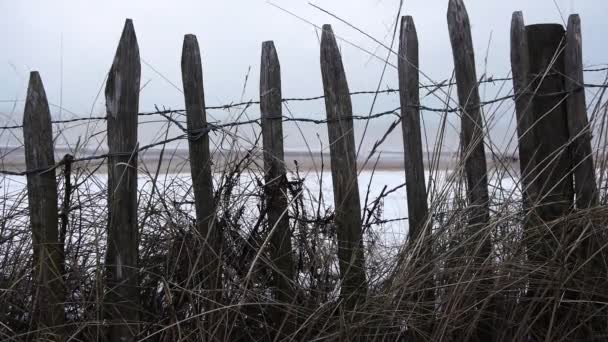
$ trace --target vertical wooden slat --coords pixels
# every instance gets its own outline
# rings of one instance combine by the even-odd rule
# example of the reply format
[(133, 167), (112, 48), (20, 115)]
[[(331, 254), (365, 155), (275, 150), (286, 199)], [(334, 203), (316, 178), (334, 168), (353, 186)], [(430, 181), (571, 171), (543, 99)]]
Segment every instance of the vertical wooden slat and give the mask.
[(398, 67), (402, 126), (404, 145), (404, 155), (407, 191), (408, 214), (409, 230), (408, 234), (411, 240), (415, 240), (422, 234), (428, 214), (428, 208), (424, 172), (423, 154), (420, 125), (419, 94), (419, 71), (418, 40), (413, 18), (409, 16), (403, 16), (401, 23), (401, 30)]
[[(200, 248), (201, 260), (196, 263), (202, 265), (202, 269), (192, 271), (196, 274), (201, 274), (203, 278), (203, 286), (210, 292), (208, 296), (214, 299), (205, 303), (206, 310), (211, 310), (220, 302), (222, 286), (221, 280), (222, 270), (221, 265), (222, 235), (215, 223), (215, 206), (213, 189), (212, 166), (212, 159), (209, 147), (209, 129), (206, 116), (202, 64), (199, 44), (195, 35), (189, 34), (184, 37), (181, 63), (182, 77), (187, 119), (187, 127), (189, 131), (189, 148), (190, 164), (195, 202), (197, 238), (198, 243), (196, 249)], [(211, 325), (218, 323), (213, 321), (218, 315), (211, 315), (209, 320)]]
[[(293, 255), (288, 215), (287, 181), (284, 158), (283, 142), (280, 64), (273, 41), (265, 41), (262, 45), (260, 80), (260, 107), (262, 122), (262, 130), (264, 157), (265, 189), (268, 223), (272, 232), (271, 243), (271, 249), (275, 284), (277, 291), (277, 298), (279, 302), (288, 303), (293, 299), (292, 283), (294, 279), (294, 272)], [(276, 316), (274, 321), (279, 323), (287, 317)], [(279, 309), (279, 314), (284, 311)]]
[(534, 154), (537, 146), (534, 138), (533, 125), (532, 98), (533, 89), (530, 88), (529, 69), (528, 42), (524, 23), (523, 12), (514, 12), (512, 17), (511, 28), (511, 63), (513, 78), (513, 85), (515, 96), (517, 126), (519, 159), (523, 201), (526, 209), (530, 208), (531, 204), (534, 200), (536, 191), (534, 179), (536, 175), (536, 171), (534, 163)]
[[(592, 208), (599, 204), (599, 194), (596, 179), (591, 140), (591, 127), (588, 120), (584, 85), (582, 47), (581, 21), (579, 15), (574, 14), (569, 17), (566, 35), (566, 45), (564, 53), (565, 81), (565, 88), (568, 93), (567, 104), (567, 119), (570, 142), (570, 152), (574, 174), (574, 190), (576, 198), (576, 205), (579, 210)], [(578, 312), (576, 321), (587, 320), (586, 324), (575, 332), (577, 337), (581, 340), (592, 340), (598, 336), (605, 336), (608, 329), (605, 323), (606, 309), (601, 303), (608, 292), (606, 288), (599, 279), (606, 279), (606, 270), (604, 266), (605, 254), (598, 252), (603, 250), (606, 241), (604, 235), (599, 233), (600, 229), (592, 223), (584, 222), (572, 225), (572, 238), (578, 241), (576, 254), (578, 258), (575, 263), (576, 267), (580, 267), (585, 291), (573, 291), (578, 303), (572, 310)], [(594, 317), (588, 318), (592, 312)]]
[(58, 208), (56, 179), (51, 117), (44, 87), (38, 72), (32, 71), (30, 76), (24, 112), (23, 127), (26, 168), (34, 171), (27, 174), (27, 185), (30, 221), (32, 229), (33, 251), (33, 276), (34, 282), (32, 326), (31, 331), (38, 331), (38, 336), (33, 339), (61, 341), (65, 314), (63, 305), (65, 298), (65, 290), (63, 280), (63, 253), (58, 235)]
[(358, 185), (351, 99), (339, 49), (330, 25), (324, 25), (321, 40), (321, 54), (320, 58), (325, 100), (330, 151), (335, 210), (335, 222), (337, 227), (338, 249), (341, 282), (341, 295), (347, 309), (352, 309), (365, 296), (367, 291), (362, 234), (360, 201)]
[(566, 101), (568, 95), (564, 93), (564, 56), (563, 52), (565, 33), (563, 26), (558, 24), (526, 25), (528, 44), (530, 88), (532, 92), (533, 128), (536, 144), (535, 167), (537, 171), (536, 184), (537, 198), (534, 203), (535, 225), (526, 237), (528, 240), (527, 261), (531, 269), (541, 268), (550, 272), (533, 272), (529, 273), (528, 296), (534, 324), (531, 328), (533, 340), (562, 336), (571, 332), (573, 316), (575, 312), (567, 301), (572, 299), (571, 294), (563, 290), (570, 285), (563, 284), (567, 265), (564, 247), (568, 245), (570, 232), (566, 223), (557, 221), (568, 214), (573, 204), (573, 188), (570, 156), (568, 146), (569, 137), (567, 124)]
[(141, 67), (137, 40), (132, 21), (127, 18), (108, 77), (105, 91), (107, 115), (109, 152), (108, 163), (108, 210), (109, 216), (106, 261), (106, 284), (105, 313), (109, 322), (107, 339), (114, 341), (132, 341), (138, 333), (138, 321), (140, 306), (138, 282), (138, 236), (137, 211), (137, 130)]
[[(455, 73), (459, 103), (461, 107), (461, 139), (467, 182), (467, 194), (469, 205), (476, 208), (471, 215), (470, 224), (480, 228), (488, 222), (489, 218), (487, 179), (487, 169), (483, 139), (483, 123), (481, 113), (479, 92), (476, 74), (474, 53), (468, 16), (462, 0), (450, 0), (448, 11), (448, 25), (454, 60)], [(489, 254), (489, 250), (484, 249), (483, 253)], [(483, 244), (489, 246), (489, 241)]]
[[(428, 207), (425, 180), (423, 154), (420, 121), (419, 76), (419, 61), (418, 38), (414, 22), (412, 16), (403, 16), (401, 22), (398, 69), (401, 115), (404, 149), (404, 155), (409, 229), (408, 233), (410, 246), (416, 250), (415, 255), (417, 268), (421, 269), (420, 273), (427, 279), (420, 284), (421, 294), (415, 299), (415, 303), (421, 303), (425, 306), (420, 310), (422, 315), (434, 311), (434, 282), (431, 272), (434, 266), (429, 263), (432, 251), (432, 247), (429, 240), (431, 224), (427, 222), (428, 216)], [(412, 333), (420, 336), (414, 336), (414, 340), (423, 340), (424, 335), (431, 336), (432, 319), (427, 319), (427, 324), (411, 329)]]
[(487, 172), (484, 143), (484, 132), (474, 54), (469, 18), (466, 9), (462, 0), (449, 0), (447, 16), (448, 26), (453, 55), (458, 97), (461, 110), (461, 146), (467, 185), (467, 197), (469, 209), (468, 235), (477, 237), (473, 241), (474, 245), (467, 249), (468, 256), (473, 258), (475, 264), (469, 271), (481, 280), (465, 291), (469, 292), (473, 289), (476, 294), (474, 298), (470, 296), (471, 303), (484, 303), (477, 306), (481, 313), (475, 332), (477, 339), (485, 341), (492, 339), (492, 329), (489, 298), (492, 283), (487, 275), (483, 275), (482, 269), (486, 268), (491, 261), (491, 241), (489, 232), (479, 232), (487, 227), (489, 220), (489, 202)]
[(533, 92), (533, 118), (537, 149), (535, 161), (538, 172), (536, 188), (539, 193), (539, 214), (541, 219), (548, 221), (558, 218), (567, 213), (572, 206), (573, 194), (572, 177), (569, 176), (572, 166), (567, 147), (569, 137), (567, 124), (566, 101), (568, 94), (564, 94), (564, 56), (563, 52), (565, 32), (563, 26), (558, 24), (540, 24), (526, 26), (529, 51), (530, 74), (531, 80), (530, 87)]
[[(525, 213), (523, 225), (523, 242), (528, 251), (533, 251), (535, 247), (534, 231), (539, 226), (533, 209), (537, 197), (536, 184), (536, 177), (538, 173), (534, 160), (537, 145), (535, 141), (534, 129), (534, 116), (532, 102), (531, 76), (529, 72), (529, 51), (527, 35), (522, 12), (513, 12), (511, 26), (511, 66), (513, 78), (513, 86), (515, 97), (515, 108), (517, 124), (516, 128), (518, 139), (518, 149), (523, 208)], [(507, 300), (504, 313), (508, 314), (517, 304)], [(522, 323), (519, 328), (527, 327), (528, 322), (523, 320), (535, 318), (522, 315)]]
[(569, 135), (572, 140), (570, 148), (574, 170), (574, 183), (577, 208), (582, 209), (596, 206), (599, 202), (591, 142), (591, 133), (587, 116), (583, 69), (581, 24), (580, 17), (575, 14), (569, 17), (567, 31), (566, 46), (564, 54), (566, 91), (570, 92), (567, 101), (567, 111)]

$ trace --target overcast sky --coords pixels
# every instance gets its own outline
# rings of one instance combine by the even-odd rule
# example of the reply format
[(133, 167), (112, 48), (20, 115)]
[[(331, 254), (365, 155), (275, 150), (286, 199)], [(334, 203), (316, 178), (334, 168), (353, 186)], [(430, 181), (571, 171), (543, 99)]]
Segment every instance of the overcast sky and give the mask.
[[(125, 18), (133, 18), (142, 58), (142, 85), (147, 83), (141, 94), (140, 111), (153, 110), (155, 105), (182, 109), (180, 61), (183, 34), (196, 33), (203, 55), (204, 77), (207, 105), (213, 105), (258, 98), (260, 48), (263, 41), (274, 40), (281, 63), (284, 97), (314, 96), (322, 94), (317, 31), (312, 25), (285, 12), (263, 0), (175, 0), (171, 1), (129, 0), (82, 1), (78, 0), (26, 0), (14, 1), (0, 0), (0, 44), (2, 51), (0, 62), (0, 122), (21, 122), (22, 102), (12, 103), (6, 100), (24, 100), (29, 70), (40, 70), (54, 117), (105, 115), (103, 94), (95, 101), (111, 63)], [(470, 16), (479, 77), (483, 72), (498, 77), (509, 74), (509, 30), (512, 11), (522, 10), (527, 24), (546, 22), (563, 22), (571, 12), (579, 13), (582, 17), (585, 64), (590, 65), (608, 62), (606, 45), (608, 0), (467, 0), (466, 4)], [(405, 0), (402, 13), (414, 16), (419, 37), (421, 69), (436, 82), (451, 76), (452, 59), (446, 21), (447, 0)], [(315, 4), (347, 20), (357, 27), (389, 45), (399, 4), (399, 0), (313, 0)], [(329, 22), (338, 36), (384, 58), (387, 52), (371, 40), (308, 4), (307, 0), (274, 0), (273, 3), (319, 26)], [(350, 91), (376, 89), (383, 69), (382, 61), (344, 42), (340, 42)], [(290, 108), (295, 116), (324, 117), (323, 101), (314, 103), (293, 104)], [(303, 139), (293, 127), (286, 127), (287, 148), (301, 148)], [(399, 104), (395, 95), (380, 97), (373, 112), (395, 108)], [(361, 96), (353, 100), (355, 114), (368, 114), (372, 98)], [(397, 72), (389, 66), (382, 81), (382, 88), (397, 86)], [(391, 122), (387, 119), (372, 123), (370, 141)], [(389, 139), (386, 149), (402, 149), (400, 138), (395, 135)], [(217, 120), (230, 120), (232, 113), (216, 112), (209, 113)], [(438, 119), (436, 114), (425, 113), (431, 131)], [(305, 126), (306, 131), (325, 133), (326, 128)], [(149, 129), (140, 129), (141, 140), (150, 139)], [(506, 130), (509, 121), (502, 119), (495, 129)], [(486, 89), (485, 98), (496, 96), (496, 89)], [(254, 117), (258, 115), (256, 107), (246, 113)], [(243, 92), (247, 72), (250, 77)], [(64, 109), (56, 108), (61, 102)]]

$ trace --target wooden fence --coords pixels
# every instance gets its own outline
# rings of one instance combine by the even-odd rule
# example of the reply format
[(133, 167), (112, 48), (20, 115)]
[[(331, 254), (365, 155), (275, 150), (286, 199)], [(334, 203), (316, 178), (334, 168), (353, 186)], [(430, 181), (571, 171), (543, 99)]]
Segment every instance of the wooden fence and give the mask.
[[(558, 24), (524, 26), (522, 13), (514, 13), (511, 32), (511, 59), (522, 187), (528, 227), (555, 220), (576, 208), (589, 208), (599, 204), (584, 91), (580, 23), (578, 16), (571, 16), (566, 30)], [(109, 340), (131, 340), (138, 335), (139, 308), (138, 281), (137, 179), (138, 142), (137, 129), (140, 80), (139, 48), (132, 21), (127, 19), (109, 75), (105, 89), (108, 133), (108, 223), (104, 308)], [(56, 168), (62, 165), (69, 166), (71, 159), (54, 162), (50, 113), (40, 75), (32, 71), (28, 88), (23, 127), (27, 167), (27, 180), (34, 252), (35, 305), (32, 317), (40, 328), (48, 328), (56, 336), (62, 335), (64, 291), (62, 280), (63, 251), (59, 241)], [(331, 26), (323, 25), (320, 49), (320, 59), (326, 109), (337, 228), (341, 296), (345, 310), (355, 313), (358, 303), (365, 300), (367, 290), (351, 99), (338, 45)], [(466, 195), (469, 208), (468, 234), (482, 246), (465, 256), (483, 273), (483, 261), (491, 257), (492, 246), (489, 234), (478, 234), (490, 221), (486, 152), (484, 148), (484, 123), (468, 16), (462, 0), (450, 0), (447, 17), (454, 62), (461, 122), (461, 153), (466, 179)], [(185, 35), (181, 63), (197, 230), (201, 243), (195, 247), (203, 261), (193, 273), (199, 275), (211, 299), (198, 304), (209, 311), (221, 305), (221, 235), (214, 220), (215, 209), (208, 132), (214, 128), (207, 123), (201, 57), (195, 35)], [(272, 257), (277, 302), (288, 303), (294, 300), (292, 235), (287, 215), (289, 203), (283, 146), (281, 81), (278, 54), (272, 42), (263, 42), (260, 81), (260, 100), (268, 221), (272, 231), (269, 245)], [(416, 245), (416, 240), (432, 233), (425, 183), (420, 121), (418, 41), (413, 19), (405, 16), (401, 22), (398, 68), (409, 225), (409, 245), (418, 247), (421, 260), (432, 253), (432, 245)], [(471, 307), (470, 316), (481, 315), (476, 332), (462, 332), (481, 341), (492, 341), (492, 312), (498, 304), (480, 299), (488, 298), (492, 275), (488, 274), (460, 305)], [(529, 259), (547, 260), (558, 242), (548, 235), (560, 228), (557, 223), (553, 230), (526, 238)], [(290, 319), (285, 309), (277, 309), (274, 323), (281, 324)], [(426, 292), (426, 300), (433, 302), (433, 290)], [(538, 325), (552, 319), (539, 317)]]

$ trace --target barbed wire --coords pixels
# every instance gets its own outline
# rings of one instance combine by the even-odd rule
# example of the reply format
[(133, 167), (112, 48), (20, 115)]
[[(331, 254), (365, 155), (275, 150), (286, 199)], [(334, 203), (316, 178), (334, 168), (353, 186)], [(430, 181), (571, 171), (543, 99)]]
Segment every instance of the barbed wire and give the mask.
[[(250, 100), (220, 105), (206, 106), (205, 110), (228, 110), (233, 108), (246, 107), (260, 104), (260, 100)], [(79, 117), (70, 119), (56, 120), (51, 121), (54, 124), (62, 124), (86, 121), (102, 121), (108, 118), (105, 116), (91, 116), (89, 117)], [(445, 113), (451, 113), (458, 112), (460, 108), (454, 107), (444, 107), (436, 108), (423, 105), (410, 106), (425, 111)], [(185, 115), (186, 109), (178, 109), (176, 110), (158, 110), (138, 113), (138, 116), (165, 115), (172, 114)], [(372, 90), (366, 91), (356, 91), (348, 94), (352, 96), (365, 95), (388, 94), (400, 92), (398, 88), (387, 88), (387, 89), (376, 91)], [(450, 82), (446, 79), (436, 84), (424, 84), (420, 85), (419, 89), (432, 89), (431, 93), (439, 89), (455, 86), (456, 82)], [(325, 95), (318, 95), (320, 96), (283, 98), (282, 103), (295, 102), (304, 102), (324, 99)], [(486, 78), (484, 75), (478, 82), (478, 84), (512, 81), (512, 77), (495, 78), (491, 76)], [(303, 118), (286, 118), (286, 121), (297, 121), (321, 124), (327, 122), (323, 120), (319, 120)], [(480, 106), (488, 105), (515, 97), (514, 95), (507, 96), (484, 102)], [(19, 129), (23, 129), (23, 124), (18, 125), (10, 125), (0, 126), (0, 130)], [(585, 83), (584, 88), (608, 88), (607, 84), (591, 84)], [(584, 69), (585, 72), (595, 72), (608, 71), (608, 67), (604, 68), (592, 68)]]
[[(70, 157), (69, 162), (73, 163), (100, 160), (112, 157), (128, 156), (176, 141), (185, 139), (196, 140), (206, 135), (210, 132), (238, 126), (254, 124), (261, 125), (263, 120), (269, 120), (279, 119), (285, 122), (297, 122), (319, 124), (325, 124), (350, 118), (344, 117), (337, 119), (318, 119), (288, 116), (257, 118), (220, 124), (216, 123), (208, 123), (206, 128), (195, 130), (189, 130), (183, 126), (183, 122), (177, 121), (172, 115), (186, 115), (186, 110), (182, 109), (174, 110), (169, 109), (159, 110), (157, 107), (155, 111), (141, 112), (136, 115), (145, 116), (160, 115), (178, 126), (183, 133), (177, 136), (138, 147), (133, 151), (118, 153), (107, 153), (77, 158)], [(36, 173), (43, 174), (66, 164), (65, 158), (47, 167), (20, 171), (0, 170), (1, 175), (24, 176)], [(367, 115), (351, 115), (352, 120), (369, 120), (391, 115), (395, 115), (399, 121), (401, 106), (393, 109)], [(447, 106), (440, 108), (429, 107), (424, 105), (414, 105), (407, 107), (426, 111), (444, 113), (457, 113), (463, 109), (459, 107), (451, 107)], [(248, 101), (217, 106), (211, 106), (205, 107), (206, 110), (217, 109), (226, 109), (244, 106), (248, 107), (259, 103), (259, 101)], [(52, 121), (53, 125), (95, 120), (107, 120), (106, 116), (97, 116), (93, 117), (76, 118)], [(608, 85), (586, 84), (571, 90), (547, 94), (534, 94), (538, 96), (554, 96), (565, 95), (589, 87), (599, 87), (608, 88)], [(481, 102), (477, 107), (482, 107), (514, 98), (521, 94), (511, 94)], [(360, 91), (349, 93), (353, 95), (395, 93), (400, 90), (389, 88), (381, 91)], [(302, 98), (283, 98), (282, 102), (323, 100), (324, 96)], [(423, 85), (419, 88), (431, 88), (438, 89), (442, 87), (454, 86), (456, 84), (447, 80), (436, 85)], [(512, 80), (512, 78), (491, 78), (482, 78), (478, 83), (498, 82)], [(15, 129), (23, 128), (23, 125), (14, 125), (10, 126), (0, 126), (0, 130)], [(608, 67), (604, 68), (588, 69), (584, 71), (608, 71)], [(466, 110), (473, 109), (470, 105)]]

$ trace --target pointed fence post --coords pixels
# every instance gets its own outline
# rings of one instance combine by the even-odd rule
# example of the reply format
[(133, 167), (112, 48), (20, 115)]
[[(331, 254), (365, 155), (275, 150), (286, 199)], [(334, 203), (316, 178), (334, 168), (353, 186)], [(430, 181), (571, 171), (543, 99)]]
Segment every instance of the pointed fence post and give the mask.
[(407, 191), (409, 234), (410, 240), (414, 241), (419, 237), (424, 238), (425, 223), (428, 217), (428, 208), (424, 172), (424, 166), (420, 124), (419, 93), (418, 39), (412, 16), (403, 16), (401, 23), (401, 30), (398, 65), (399, 83), (403, 137), (404, 143), (404, 155)]
[(567, 99), (567, 111), (569, 136), (572, 141), (570, 148), (574, 173), (574, 183), (577, 208), (584, 209), (596, 206), (599, 202), (591, 142), (591, 129), (588, 121), (585, 95), (583, 69), (581, 23), (580, 18), (577, 14), (569, 16), (566, 40), (566, 46), (564, 54), (565, 72), (565, 87), (569, 95)]
[[(262, 122), (265, 180), (266, 206), (269, 228), (272, 232), (271, 245), (272, 261), (275, 285), (277, 292), (277, 300), (281, 303), (291, 303), (293, 299), (293, 288), (294, 274), (293, 253), (291, 239), (292, 235), (289, 225), (287, 189), (287, 179), (284, 158), (282, 120), (282, 105), (280, 65), (276, 50), (272, 41), (265, 41), (262, 45), (260, 84), (260, 107)], [(283, 313), (287, 310), (279, 309), (275, 314), (275, 323), (279, 324), (290, 319)]]
[(461, 110), (461, 147), (464, 160), (464, 168), (466, 176), (468, 204), (470, 208), (469, 215), (469, 236), (479, 236), (474, 240), (474, 244), (469, 250), (474, 261), (469, 271), (482, 281), (472, 285), (477, 298), (471, 298), (472, 302), (483, 303), (476, 306), (481, 315), (477, 324), (476, 334), (478, 339), (485, 341), (492, 340), (492, 324), (491, 319), (493, 315), (489, 296), (491, 292), (492, 283), (488, 274), (479, 271), (487, 268), (492, 261), (490, 257), (492, 248), (489, 227), (489, 203), (487, 169), (484, 142), (484, 126), (482, 117), (473, 46), (469, 19), (463, 0), (449, 0), (447, 16), (448, 26), (453, 55), (458, 97)]
[(38, 72), (32, 71), (30, 76), (24, 112), (23, 123), (24, 144), (27, 173), (27, 187), (30, 221), (32, 230), (33, 252), (33, 280), (34, 286), (32, 323), (31, 330), (37, 332), (36, 340), (45, 340), (62, 341), (65, 318), (64, 303), (66, 295), (63, 280), (63, 250), (59, 240), (58, 225), (58, 211), (57, 190), (51, 117), (44, 87)]
[(532, 93), (530, 76), (529, 71), (528, 41), (522, 12), (514, 12), (512, 17), (511, 28), (511, 63), (513, 78), (513, 85), (515, 97), (518, 141), (519, 159), (521, 180), (523, 201), (525, 210), (529, 209), (534, 201), (536, 192), (534, 179), (537, 174), (535, 167), (534, 158), (535, 150), (537, 146), (535, 140), (533, 128)]
[(105, 314), (109, 324), (107, 338), (112, 341), (133, 341), (138, 332), (138, 322), (140, 307), (140, 299), (138, 276), (138, 235), (137, 212), (137, 132), (141, 66), (137, 40), (131, 19), (127, 18), (108, 77), (105, 91), (107, 115), (109, 153), (108, 162), (108, 239), (106, 257), (106, 277)]
[(324, 91), (330, 151), (335, 210), (335, 223), (337, 227), (338, 253), (341, 282), (341, 296), (347, 309), (352, 310), (365, 297), (367, 290), (363, 244), (362, 237), (361, 212), (357, 173), (355, 146), (351, 99), (339, 49), (336, 42), (334, 34), (330, 25), (323, 25), (321, 43), (321, 67)]
[[(588, 120), (584, 84), (582, 46), (581, 21), (579, 15), (574, 14), (569, 17), (566, 35), (566, 47), (564, 52), (565, 76), (565, 88), (568, 93), (567, 104), (567, 117), (569, 136), (571, 142), (570, 151), (574, 176), (574, 190), (576, 198), (576, 205), (579, 210), (583, 210), (595, 207), (599, 204), (599, 194), (597, 185), (591, 140), (591, 127)], [(580, 340), (592, 340), (598, 336), (606, 336), (608, 329), (603, 318), (606, 317), (606, 307), (601, 304), (602, 298), (606, 298), (607, 290), (597, 279), (607, 279), (607, 273), (602, 261), (606, 258), (605, 252), (601, 253), (606, 242), (605, 236), (599, 232), (594, 223), (584, 221), (574, 226), (572, 236), (579, 240), (576, 265), (581, 267), (584, 278), (584, 291), (576, 291), (575, 296), (579, 303), (572, 311), (577, 311), (579, 316), (574, 321), (580, 321), (587, 320), (584, 326), (578, 329), (577, 336)], [(595, 315), (589, 319), (590, 314)]]
[[(534, 116), (532, 98), (533, 91), (531, 81), (527, 32), (525, 27), (523, 13), (518, 11), (513, 13), (512, 18), (510, 35), (511, 41), (510, 54), (516, 115), (520, 174), (520, 179), (522, 191), (522, 206), (524, 211), (523, 232), (523, 243), (527, 251), (533, 251), (535, 247), (534, 232), (539, 223), (533, 207), (537, 200), (536, 178), (538, 174), (534, 159), (537, 147), (536, 138), (534, 134)], [(505, 315), (518, 305), (516, 300), (511, 301), (509, 297), (503, 312)], [(528, 322), (522, 321), (520, 327), (527, 326)], [(513, 332), (518, 328), (503, 327)], [(521, 315), (527, 320), (527, 316)], [(497, 315), (502, 314), (497, 311)]]
[[(468, 16), (462, 0), (450, 0), (448, 12), (448, 25), (453, 52), (455, 73), (459, 103), (461, 107), (461, 138), (467, 183), (467, 195), (470, 207), (475, 207), (471, 214), (470, 225), (478, 229), (482, 228), (489, 222), (489, 216), (487, 178), (487, 168), (485, 156), (483, 122), (481, 114), (480, 99), (476, 74), (474, 53)], [(485, 237), (483, 242), (484, 247), (481, 253), (489, 255), (489, 237)]]
[[(204, 286), (212, 300), (205, 302), (205, 310), (212, 310), (221, 302), (222, 290), (221, 278), (222, 274), (221, 254), (222, 248), (222, 235), (216, 223), (215, 205), (213, 188), (212, 161), (209, 145), (209, 127), (206, 119), (202, 64), (200, 50), (196, 35), (188, 34), (184, 36), (181, 63), (183, 88), (186, 108), (187, 126), (189, 133), (189, 148), (190, 164), (195, 202), (197, 238), (200, 243), (196, 245), (200, 251), (202, 258), (197, 264), (203, 265), (201, 270), (193, 270), (197, 274), (201, 274)], [(208, 332), (213, 335), (217, 323), (218, 315), (210, 314)]]
[[(420, 121), (419, 68), (418, 37), (412, 16), (403, 16), (401, 22), (398, 69), (402, 129), (403, 135), (408, 214), (409, 229), (408, 233), (410, 248), (415, 249), (416, 266), (424, 271), (415, 273), (425, 277), (416, 291), (417, 297), (414, 302), (423, 304), (422, 314), (434, 311), (434, 284), (432, 271), (433, 267), (429, 263), (432, 256), (432, 246), (430, 242), (431, 225), (428, 221), (428, 207), (426, 190)], [(413, 337), (417, 340), (422, 340), (424, 336), (430, 336), (432, 327), (431, 319), (427, 319), (428, 323), (411, 331), (417, 335), (420, 331), (420, 336)]]

